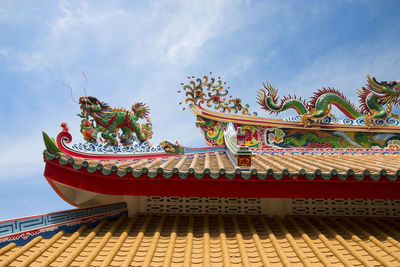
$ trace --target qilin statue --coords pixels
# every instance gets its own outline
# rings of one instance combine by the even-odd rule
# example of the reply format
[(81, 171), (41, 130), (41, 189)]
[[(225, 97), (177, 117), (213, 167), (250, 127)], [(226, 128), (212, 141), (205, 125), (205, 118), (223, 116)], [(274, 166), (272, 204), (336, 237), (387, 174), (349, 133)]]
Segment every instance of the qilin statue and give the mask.
[[(96, 142), (98, 133), (101, 132), (102, 137), (106, 142), (105, 147), (118, 144), (117, 137), (117, 133), (120, 140), (123, 145), (128, 145), (133, 142), (133, 133), (135, 133), (137, 138), (141, 143), (152, 138), (152, 125), (149, 116), (149, 108), (143, 103), (137, 103), (131, 106), (132, 112), (121, 108), (112, 108), (107, 104), (98, 100), (97, 98), (90, 96), (84, 96), (79, 98), (81, 113), (76, 115), (82, 118), (81, 131), (86, 141), (91, 142)], [(140, 124), (136, 121), (140, 119), (146, 119), (147, 123)], [(123, 134), (118, 134), (119, 130), (121, 130)]]
[[(342, 112), (351, 119), (364, 118), (364, 122), (368, 127), (372, 124), (371, 120), (377, 118), (386, 118), (391, 114), (393, 105), (398, 105), (400, 101), (400, 82), (393, 81), (389, 83), (385, 81), (379, 82), (367, 74), (367, 83), (366, 87), (359, 88), (358, 92), (359, 96), (360, 107), (356, 108), (341, 92), (333, 88), (323, 88), (314, 93), (309, 102), (307, 103), (302, 99), (295, 96), (286, 96), (278, 103), (277, 89), (267, 82), (262, 89), (258, 92), (257, 99), (262, 108), (272, 113), (278, 113), (290, 109), (295, 109), (298, 114), (302, 116), (300, 121), (306, 126), (310, 123), (308, 119), (321, 118), (330, 115), (332, 105), (336, 106)], [(391, 116), (398, 118), (398, 114), (392, 114)]]

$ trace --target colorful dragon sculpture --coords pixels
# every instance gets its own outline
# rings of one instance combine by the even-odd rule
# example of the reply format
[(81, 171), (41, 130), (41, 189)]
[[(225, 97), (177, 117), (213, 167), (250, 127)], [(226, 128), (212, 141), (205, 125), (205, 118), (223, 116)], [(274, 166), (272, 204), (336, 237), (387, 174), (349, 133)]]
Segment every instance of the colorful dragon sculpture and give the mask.
[[(364, 122), (368, 127), (372, 124), (371, 120), (375, 118), (385, 118), (389, 116), (392, 110), (392, 105), (398, 105), (400, 101), (400, 82), (393, 81), (389, 83), (385, 81), (378, 82), (368, 74), (366, 87), (359, 88), (358, 92), (359, 96), (360, 108), (356, 108), (341, 92), (333, 88), (324, 88), (317, 91), (307, 104), (303, 99), (293, 96), (285, 96), (278, 105), (277, 89), (267, 82), (264, 86), (258, 93), (257, 100), (263, 109), (276, 114), (289, 109), (295, 109), (299, 115), (303, 115), (300, 121), (305, 125), (310, 125), (309, 119), (320, 118), (330, 115), (332, 105), (336, 106), (342, 112), (351, 119), (364, 118)], [(391, 116), (398, 118), (397, 113)]]
[[(141, 142), (151, 139), (153, 133), (149, 115), (149, 108), (143, 103), (136, 103), (132, 105), (132, 112), (121, 108), (116, 109), (111, 107), (107, 104), (98, 100), (97, 98), (90, 96), (79, 97), (81, 113), (76, 115), (82, 118), (81, 131), (86, 141), (91, 142), (96, 142), (98, 133), (101, 132), (101, 136), (106, 140), (105, 147), (118, 144), (117, 137), (117, 133), (120, 141), (123, 145), (129, 145), (133, 140), (133, 133), (135, 133), (138, 140)], [(137, 123), (138, 119), (146, 119), (148, 122), (141, 125)], [(119, 130), (121, 130), (123, 134), (118, 134)], [(89, 117), (93, 118), (89, 122)]]

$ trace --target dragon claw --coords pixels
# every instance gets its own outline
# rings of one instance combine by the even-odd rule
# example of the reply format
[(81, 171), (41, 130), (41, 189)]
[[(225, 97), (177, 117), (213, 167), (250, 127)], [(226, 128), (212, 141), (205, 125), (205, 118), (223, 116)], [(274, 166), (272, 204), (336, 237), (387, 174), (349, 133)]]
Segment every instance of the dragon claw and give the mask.
[(310, 121), (307, 119), (312, 117), (312, 115), (310, 115), (306, 113), (305, 115), (304, 113), (300, 119), (300, 121), (304, 126), (305, 127), (306, 127), (310, 125)]
[(368, 115), (365, 115), (364, 119), (364, 123), (369, 129), (372, 124), (372, 116), (370, 114), (366, 114)]

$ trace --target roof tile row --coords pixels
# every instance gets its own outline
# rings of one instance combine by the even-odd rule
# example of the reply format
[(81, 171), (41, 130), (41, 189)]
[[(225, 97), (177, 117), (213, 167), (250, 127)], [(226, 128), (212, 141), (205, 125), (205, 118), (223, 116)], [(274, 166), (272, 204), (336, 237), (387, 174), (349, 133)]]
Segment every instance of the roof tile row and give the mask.
[(369, 266), (400, 266), (400, 232), (398, 220), (393, 218), (340, 218), (302, 217), (298, 216), (281, 219), (277, 217), (255, 216), (172, 215), (138, 214), (132, 218), (122, 216), (116, 221), (103, 221), (94, 228), (81, 227), (74, 233), (70, 234), (60, 231), (49, 239), (43, 239), (40, 235), (21, 248), (11, 244), (0, 250), (0, 266), (121, 266), (233, 266), (354, 266), (358, 265)]
[(134, 177), (139, 177), (144, 174), (151, 178), (161, 175), (166, 178), (170, 178), (176, 174), (183, 179), (192, 174), (199, 179), (207, 175), (214, 179), (221, 177), (232, 179), (238, 176), (248, 179), (255, 175), (260, 179), (266, 179), (269, 175), (276, 179), (280, 179), (287, 175), (291, 177), (302, 175), (311, 181), (320, 175), (325, 181), (335, 177), (345, 181), (350, 175), (360, 181), (369, 176), (372, 180), (378, 180), (384, 177), (390, 180), (396, 180), (400, 175), (400, 168), (399, 164), (400, 154), (373, 154), (369, 155), (333, 154), (316, 154), (312, 155), (306, 154), (277, 154), (271, 155), (266, 153), (262, 155), (254, 154), (250, 171), (240, 170), (231, 160), (226, 152), (219, 152), (178, 156), (174, 155), (149, 159), (127, 160), (120, 161), (112, 160), (103, 161), (97, 160), (86, 160), (82, 158), (69, 156), (63, 153), (51, 154), (45, 151), (44, 155), (47, 160), (58, 160), (59, 164), (64, 165), (71, 164), (73, 168), (79, 170), (83, 168), (92, 173), (99, 171), (104, 175), (109, 175), (114, 172), (120, 177), (124, 177), (130, 174)]

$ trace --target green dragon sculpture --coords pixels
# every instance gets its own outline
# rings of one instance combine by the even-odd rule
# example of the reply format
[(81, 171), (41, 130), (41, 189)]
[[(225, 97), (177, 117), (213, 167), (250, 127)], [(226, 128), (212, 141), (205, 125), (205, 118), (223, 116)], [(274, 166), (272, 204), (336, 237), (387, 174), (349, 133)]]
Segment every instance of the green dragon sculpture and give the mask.
[[(119, 139), (123, 145), (129, 145), (133, 139), (133, 133), (135, 133), (137, 138), (141, 143), (152, 138), (152, 125), (149, 116), (149, 108), (143, 103), (136, 103), (132, 105), (132, 112), (121, 108), (116, 109), (111, 107), (107, 104), (98, 100), (97, 98), (90, 96), (88, 97), (84, 96), (79, 98), (79, 102), (81, 110), (81, 114), (76, 114), (82, 118), (81, 131), (86, 141), (93, 142), (97, 140), (98, 133), (101, 132), (101, 136), (106, 140), (105, 147), (118, 144), (117, 138), (117, 133), (121, 130), (123, 134), (118, 134)], [(141, 125), (137, 123), (138, 119), (146, 119), (148, 122)], [(89, 123), (89, 117), (92, 117), (91, 123)]]
[[(310, 121), (307, 119), (322, 118), (330, 114), (332, 105), (336, 106), (342, 112), (351, 119), (364, 118), (365, 125), (370, 126), (374, 118), (387, 118), (391, 113), (393, 105), (398, 105), (400, 101), (400, 82), (393, 81), (389, 83), (385, 81), (378, 82), (368, 74), (366, 87), (359, 88), (358, 94), (359, 94), (360, 109), (356, 108), (341, 92), (333, 88), (324, 88), (317, 91), (307, 104), (303, 99), (293, 96), (285, 96), (278, 105), (277, 89), (267, 82), (262, 89), (258, 92), (257, 101), (263, 109), (276, 114), (289, 109), (295, 109), (299, 115), (302, 115), (301, 122), (305, 125), (309, 125)], [(398, 114), (392, 114), (393, 117), (398, 118)]]

